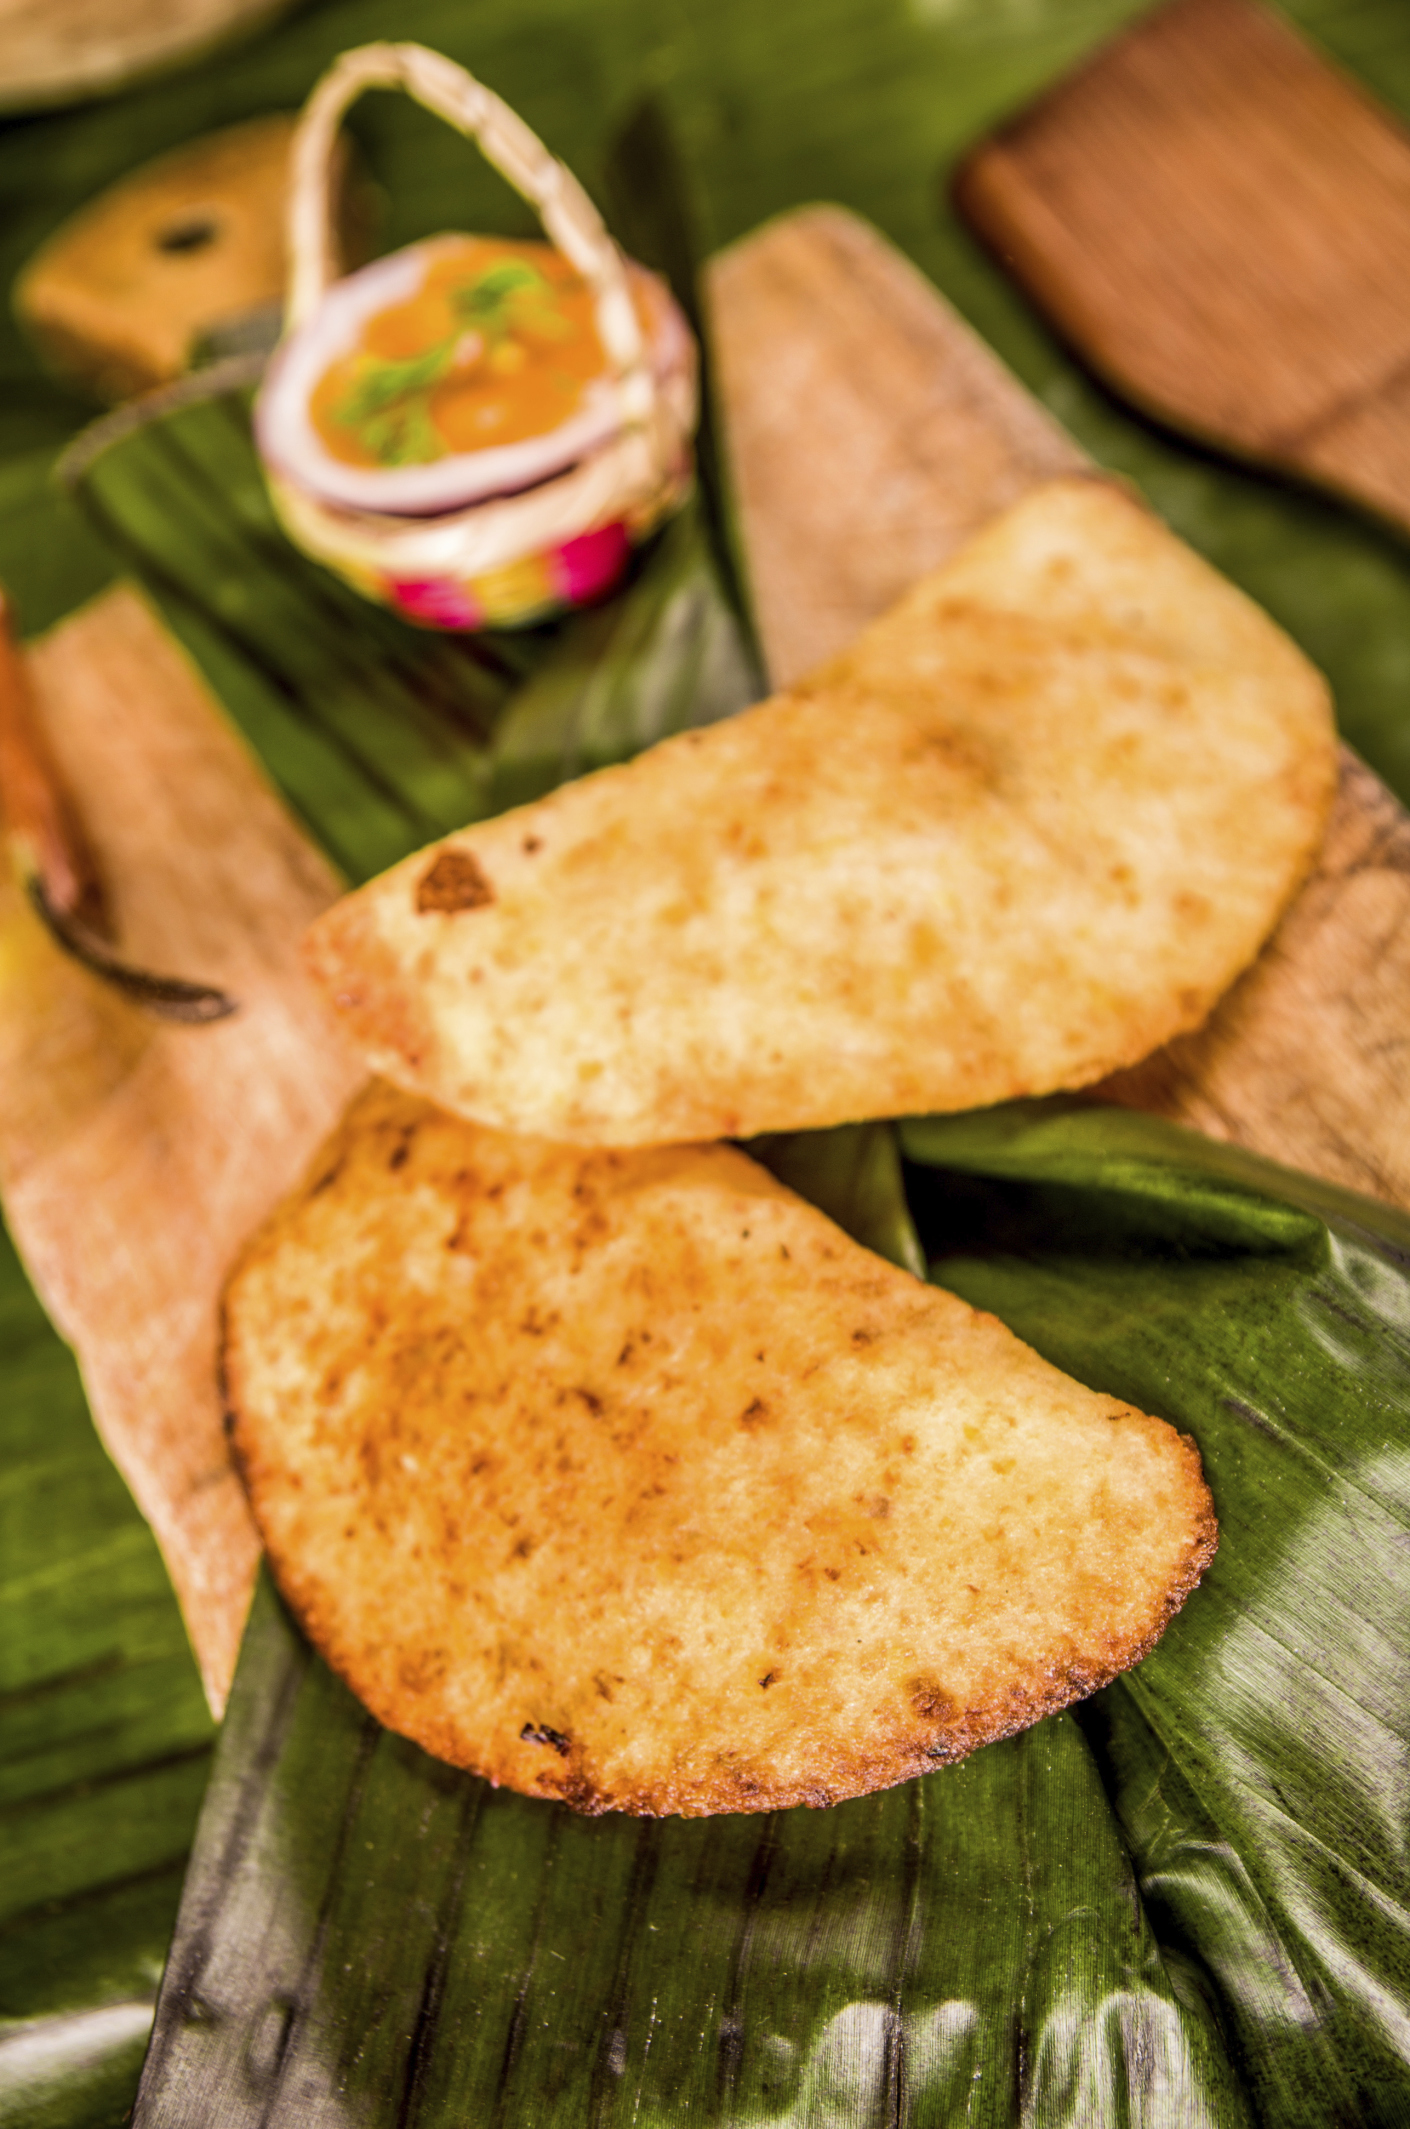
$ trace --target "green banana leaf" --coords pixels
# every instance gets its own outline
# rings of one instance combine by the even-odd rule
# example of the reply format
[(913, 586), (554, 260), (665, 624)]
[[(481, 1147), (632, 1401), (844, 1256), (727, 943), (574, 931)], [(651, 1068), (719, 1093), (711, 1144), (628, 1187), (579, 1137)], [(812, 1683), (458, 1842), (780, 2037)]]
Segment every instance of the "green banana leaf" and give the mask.
[(940, 1254), (933, 1273), (1089, 1383), (1163, 1413), (1198, 1440), (1221, 1523), (1219, 1556), (1152, 1656), (1091, 1703), (920, 1781), (830, 1810), (687, 1822), (589, 1821), (458, 1774), (381, 1729), (308, 1650), (266, 1586), (252, 1618), (195, 1850), (135, 2120), (140, 2124), (539, 2124), (932, 2123), (1374, 2125), (1403, 2121), (1410, 2088), (1410, 1881), (1404, 1772), (1410, 1732), (1410, 1220), (1151, 1119), (1060, 1103), (903, 1125), (905, 1180), (888, 1127), (772, 1142), (757, 1149), (871, 1242)]
[[(950, 1226), (910, 1131), (906, 1182), (948, 1280), (1091, 1381), (1104, 1365), (1158, 1371), (1144, 1402), (1180, 1418), (1161, 1376), (1210, 1340), (1265, 1355), (1241, 1454), (1265, 1459), (1270, 1506), (1247, 1524), (1249, 1619), (1204, 1655), (1259, 1694), (1227, 1705), (1223, 1732), (1149, 1666), (1076, 1717), (890, 1796), (766, 1833), (762, 1822), (623, 1828), (582, 1857), (535, 1805), (430, 1803), (438, 1771), (380, 1735), (369, 1744), (360, 1811), (404, 1817), (395, 1866), (424, 1865), (397, 1913), (415, 1982), (356, 1942), (375, 1887), (353, 1877), (357, 1826), (339, 1816), (336, 1774), (316, 1824), (282, 1820), (285, 1790), (239, 1852), (250, 1896), (269, 1901), (259, 1847), (289, 1831), (315, 1880), (335, 1820), (345, 1843), (336, 1893), (283, 1992), (258, 1985), (267, 1958), (287, 1980), (289, 1939), (260, 1941), (220, 2020), (233, 2070), (220, 2091), (195, 2090), (182, 2055), (201, 2004), (167, 2011), (145, 2117), (235, 2120), (259, 2078), (310, 2120), (606, 2120), (627, 2089), (670, 2121), (1396, 2121), (1407, 2117), (1395, 1838), (1404, 1627), (1388, 1620), (1400, 1555), (1380, 1464), (1393, 1461), (1404, 1397), (1375, 1357), (1388, 1339), (1404, 1266), (1323, 1226), (1318, 1248), (1357, 1297), (1279, 1286), (1281, 1315), (1262, 1313), (1268, 1271), (1294, 1274), (1277, 1249), (1252, 1247), (1217, 1193), (1211, 1248), (1162, 1223), (1185, 1156), (1146, 1160), (1138, 1190), (1089, 1144), (1024, 1180), (981, 1135), (978, 1169), (951, 1137), (943, 1203), (969, 1204)], [(105, 104), (0, 124), (0, 275), (88, 196), (163, 148), (235, 119), (298, 102), (332, 54), (369, 36), (414, 35), (469, 62), (598, 187), (624, 238), (664, 267), (814, 197), (845, 200), (885, 229), (1102, 462), (1132, 475), (1182, 534), (1261, 599), (1330, 673), (1344, 730), (1402, 795), (1410, 797), (1410, 560), (1394, 536), (1325, 501), (1191, 450), (1122, 410), (1076, 368), (957, 224), (945, 174), (965, 144), (1139, 8), (1143, 0), (319, 0), (237, 50)], [(131, 2099), (210, 1731), (156, 1555), (83, 1414), (73, 1368), (0, 1251), (0, 2124), (117, 2124)], [(124, 564), (137, 567), (306, 821), (351, 878), (459, 807), (492, 807), (631, 748), (691, 714), (719, 714), (748, 669), (718, 480), (707, 490), (704, 541), (673, 557), (697, 616), (694, 657), (723, 677), (715, 711), (685, 708), (687, 660), (638, 685), (638, 652), (682, 604), (664, 565), (602, 640), (543, 634), (469, 660), (428, 639), (394, 644), (364, 606), (378, 670), (372, 697), (313, 666), (315, 700), (284, 694), (268, 666), (288, 645), (236, 609), (258, 526), (246, 516), (234, 555), (193, 597), (141, 562), (141, 523), (105, 534), (47, 478), (54, 455), (93, 410), (46, 376), (0, 312), (0, 578), (17, 594), (26, 630), (57, 620)], [(387, 245), (455, 220), (528, 227), (461, 143), (395, 98), (359, 106), (355, 126), (386, 203)], [(788, 1181), (808, 1189), (873, 1244), (908, 1262), (916, 1245), (889, 1132), (766, 1149)], [(267, 1593), (254, 1629), (211, 1823), (286, 1656), (287, 1710), (344, 1741), (358, 1714), (295, 1645)], [(1301, 0), (1287, 10), (1378, 93), (1410, 116), (1410, 22), (1398, 0)], [(163, 482), (199, 486), (215, 464), (239, 493), (239, 421), (222, 408)], [(1149, 1270), (1151, 1298), (1134, 1306), (1167, 1326), (1148, 1348), (1116, 1336), (1118, 1264)], [(1180, 1319), (1190, 1265), (1224, 1255), (1226, 1323), (1209, 1297)], [(652, 197), (662, 110), (680, 150), (686, 199)], [(1284, 1401), (1301, 1384), (1342, 1450), (1288, 1434)], [(202, 1838), (211, 1928), (228, 1949), (231, 1880)], [(1253, 1186), (1263, 1204), (1321, 1221), (1286, 1178)], [(491, 2104), (459, 2111), (483, 2068), (477, 2033), (503, 2072)], [(431, 696), (406, 727), (416, 735), (416, 769), (390, 746), (406, 697)], [(541, 1949), (516, 1969), (513, 1935), (487, 1940), (530, 1910)], [(1287, 1474), (1327, 1471), (1322, 1521)], [(328, 1996), (335, 1942), (349, 1945), (345, 1997)], [(1178, 1623), (1224, 1589), (1225, 1553)], [(480, 1959), (492, 1983), (457, 2022)]]
[[(1226, 1539), (1206, 1584), (1151, 1660), (1097, 1703), (927, 1781), (826, 1814), (657, 1826), (584, 1822), (453, 1773), (378, 1728), (305, 1648), (267, 1589), (252, 1621), (168, 1969), (137, 2120), (420, 2122), (939, 2120), (1323, 2123), (1392, 2120), (1410, 2074), (1410, 2041), (1390, 2010), (1410, 1987), (1403, 1843), (1393, 1790), (1410, 1712), (1397, 1704), (1406, 1503), (1391, 1447), (1410, 1407), (1410, 1222), (1147, 1120), (1054, 1104), (1031, 1111), (772, 1138), (756, 1150), (872, 1246), (992, 1307), (1079, 1377), (1172, 1417), (1201, 1443)], [(335, 588), (283, 549), (253, 472), (243, 407), (213, 400), (132, 433), (90, 462), (79, 491), (306, 810), (262, 719), (274, 697), (358, 778), (397, 794), (403, 815), (343, 858), (356, 871), (437, 825), (411, 737), (463, 728), (447, 660), (469, 652), (372, 615), (346, 657), (347, 613), (318, 633)], [(466, 777), (443, 802), (462, 816), (530, 793), (747, 700), (753, 673), (699, 519), (683, 518), (616, 601), (538, 638), (462, 750)], [(1349, 1517), (1364, 1581), (1347, 1586), (1338, 1549)], [(476, 688), (498, 646), (474, 650)]]
[(1267, 2123), (1402, 2121), (1410, 2090), (1410, 1868), (1403, 1784), (1410, 1724), (1410, 1423), (1410, 1223), (1404, 1216), (1149, 1119), (1055, 1103), (903, 1126), (903, 1151), (924, 1169), (911, 1198), (939, 1278), (1084, 1381), (1160, 1412), (1195, 1436), (1220, 1520), (1220, 1551), (1203, 1584), (1148, 1660), (1080, 1712), (1157, 1932), (1205, 1970), (1258, 2114)]
[(7, 1238), (0, 1234), (0, 1333), (5, 1461), (0, 1480), (0, 1995), (0, 2121), (41, 2129), (82, 2122), (96, 2129), (125, 2120), (140, 2067), (210, 1758), (212, 1729), (156, 1543), (94, 1439), (74, 1364), (26, 1288)]

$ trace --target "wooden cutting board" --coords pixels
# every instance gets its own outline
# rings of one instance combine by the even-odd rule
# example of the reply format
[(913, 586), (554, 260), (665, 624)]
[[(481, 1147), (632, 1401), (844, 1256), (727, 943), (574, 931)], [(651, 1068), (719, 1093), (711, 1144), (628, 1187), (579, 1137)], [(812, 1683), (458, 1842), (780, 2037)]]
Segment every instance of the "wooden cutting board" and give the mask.
[(960, 209), (1092, 365), (1155, 414), (1248, 457), (1305, 475), (1410, 526), (1410, 133), (1271, 13), (1249, 0), (1173, 0), (1115, 40), (970, 155), (955, 184)]
[[(298, 976), (297, 938), (337, 887), (175, 646), (133, 592), (114, 591), (63, 625), (32, 653), (40, 711), (51, 746), (89, 823), (132, 958), (228, 987), (242, 1002), (236, 1019), (193, 1031), (151, 1024), (61, 957), (16, 894), (0, 901), (0, 1179), (13, 1232), (57, 1323), (77, 1348), (99, 1427), (164, 1545), (214, 1707), (223, 1704), (253, 1573), (257, 1543), (224, 1449), (215, 1367), (217, 1297), (240, 1239), (292, 1180), (360, 1077)], [(838, 209), (814, 208), (778, 220), (713, 263), (708, 287), (726, 432), (767, 657), (782, 682), (833, 651), (996, 510), (1045, 477), (1082, 467), (1081, 456), (920, 276), (874, 232)], [(1349, 755), (1325, 860), (1265, 955), (1209, 1027), (1110, 1091), (1338, 1180), (1410, 1204), (1410, 1138), (1403, 1052), (1410, 1030), (1410, 821)]]
[[(785, 683), (843, 645), (909, 584), (1030, 485), (1086, 464), (1076, 446), (911, 265), (852, 215), (820, 206), (783, 217), (723, 255), (710, 269), (712, 334), (740, 512), (766, 655), (774, 680)], [(1410, 817), (1365, 765), (1343, 748), (1339, 796), (1320, 863), (1255, 968), (1230, 992), (1205, 1028), (1098, 1090), (1360, 1191), (1410, 1206)]]
[(98, 1429), (158, 1538), (186, 1618), (213, 1708), (224, 1704), (258, 1560), (258, 1538), (226, 1451), (215, 1360), (217, 1297), (234, 1250), (303, 1165), (363, 1074), (341, 1049), (297, 967), (299, 933), (340, 890), (334, 875), (294, 823), (186, 659), (136, 592), (119, 587), (65, 622), (30, 652), (36, 703), (53, 756), (94, 843), (125, 954), (137, 963), (225, 987), (240, 1003), (234, 1018), (197, 1029), (155, 1022), (62, 954), (9, 877), (0, 877), (0, 1185), (9, 1227), (48, 1312), (77, 1353)]

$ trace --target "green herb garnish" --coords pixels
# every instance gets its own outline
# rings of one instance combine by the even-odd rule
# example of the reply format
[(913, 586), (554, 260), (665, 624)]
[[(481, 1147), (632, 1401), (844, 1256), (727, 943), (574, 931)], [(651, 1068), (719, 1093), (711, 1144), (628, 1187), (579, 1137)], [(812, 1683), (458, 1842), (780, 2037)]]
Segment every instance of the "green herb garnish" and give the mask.
[(540, 272), (522, 261), (506, 260), (490, 267), (452, 292), (450, 300), (457, 314), (494, 344), (510, 336), (517, 330), (526, 330), (535, 338), (563, 338), (572, 330), (560, 313), (552, 286)]
[(445, 455), (445, 445), (430, 411), (430, 393), (450, 372), (468, 332), (478, 334), (486, 347), (495, 347), (521, 333), (534, 340), (560, 339), (571, 333), (548, 280), (531, 265), (512, 259), (498, 262), (449, 292), (449, 303), (461, 327), (419, 355), (400, 359), (365, 357), (351, 388), (333, 412), (337, 422), (355, 432), (366, 450), (384, 467), (430, 463)]

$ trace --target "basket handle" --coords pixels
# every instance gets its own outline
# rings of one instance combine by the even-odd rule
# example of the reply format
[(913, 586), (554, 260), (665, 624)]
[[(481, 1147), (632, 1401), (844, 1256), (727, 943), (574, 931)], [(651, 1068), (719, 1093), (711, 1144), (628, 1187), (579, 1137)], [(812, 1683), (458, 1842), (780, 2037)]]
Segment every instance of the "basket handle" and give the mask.
[(290, 268), (285, 330), (290, 333), (305, 323), (335, 277), (330, 194), (333, 147), (344, 111), (367, 88), (401, 89), (470, 138), (517, 192), (533, 206), (549, 238), (583, 276), (593, 296), (596, 323), (618, 391), (622, 422), (631, 427), (645, 422), (654, 407), (655, 388), (622, 257), (581, 185), (508, 105), (455, 62), (418, 44), (381, 42), (344, 52), (316, 85), (301, 113), (292, 149), (288, 229)]

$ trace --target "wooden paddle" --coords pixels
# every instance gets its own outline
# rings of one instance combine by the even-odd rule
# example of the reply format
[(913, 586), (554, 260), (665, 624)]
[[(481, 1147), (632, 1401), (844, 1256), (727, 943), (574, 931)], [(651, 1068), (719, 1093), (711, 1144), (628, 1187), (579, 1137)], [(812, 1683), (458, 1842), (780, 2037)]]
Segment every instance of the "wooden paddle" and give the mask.
[(258, 1560), (258, 1538), (226, 1451), (216, 1370), (217, 1300), (234, 1250), (304, 1164), (363, 1074), (340, 1046), (299, 970), (301, 931), (339, 892), (334, 873), (309, 844), (154, 613), (129, 587), (113, 588), (27, 653), (41, 742), (89, 832), (120, 937), (138, 959), (231, 989), (241, 1010), (211, 1027), (165, 1026), (60, 950), (8, 868), (0, 868), (0, 1181), (8, 1224), (48, 1312), (78, 1354), (94, 1419), (163, 1549), (214, 1708), (223, 1706)]
[[(298, 972), (297, 939), (337, 886), (149, 608), (120, 588), (65, 623), (31, 652), (36, 718), (64, 784), (89, 823), (125, 940), (158, 964), (226, 983), (242, 1002), (237, 1016), (197, 1033), (157, 1026), (59, 952), (20, 892), (0, 876), (0, 1178), (12, 1231), (54, 1319), (77, 1349), (98, 1425), (164, 1547), (213, 1705), (223, 1704), (253, 1577), (258, 1541), (224, 1447), (216, 1375), (216, 1309), (226, 1270), (243, 1236), (290, 1184), (360, 1078)], [(782, 683), (833, 651), (987, 518), (1037, 481), (1084, 465), (1074, 446), (913, 268), (872, 230), (838, 209), (814, 208), (780, 219), (719, 258), (708, 275), (723, 413), (766, 654)], [(1331, 1177), (1410, 1204), (1406, 1050), (1410, 1042), (1410, 820), (1350, 756), (1325, 858), (1263, 958), (1204, 1030), (1109, 1091)]]
[(1239, 454), (1312, 478), (1410, 527), (1410, 134), (1254, 0), (1173, 0), (1116, 40), (973, 152), (957, 177), (956, 199), (969, 220), (1094, 368), (1152, 413)]

